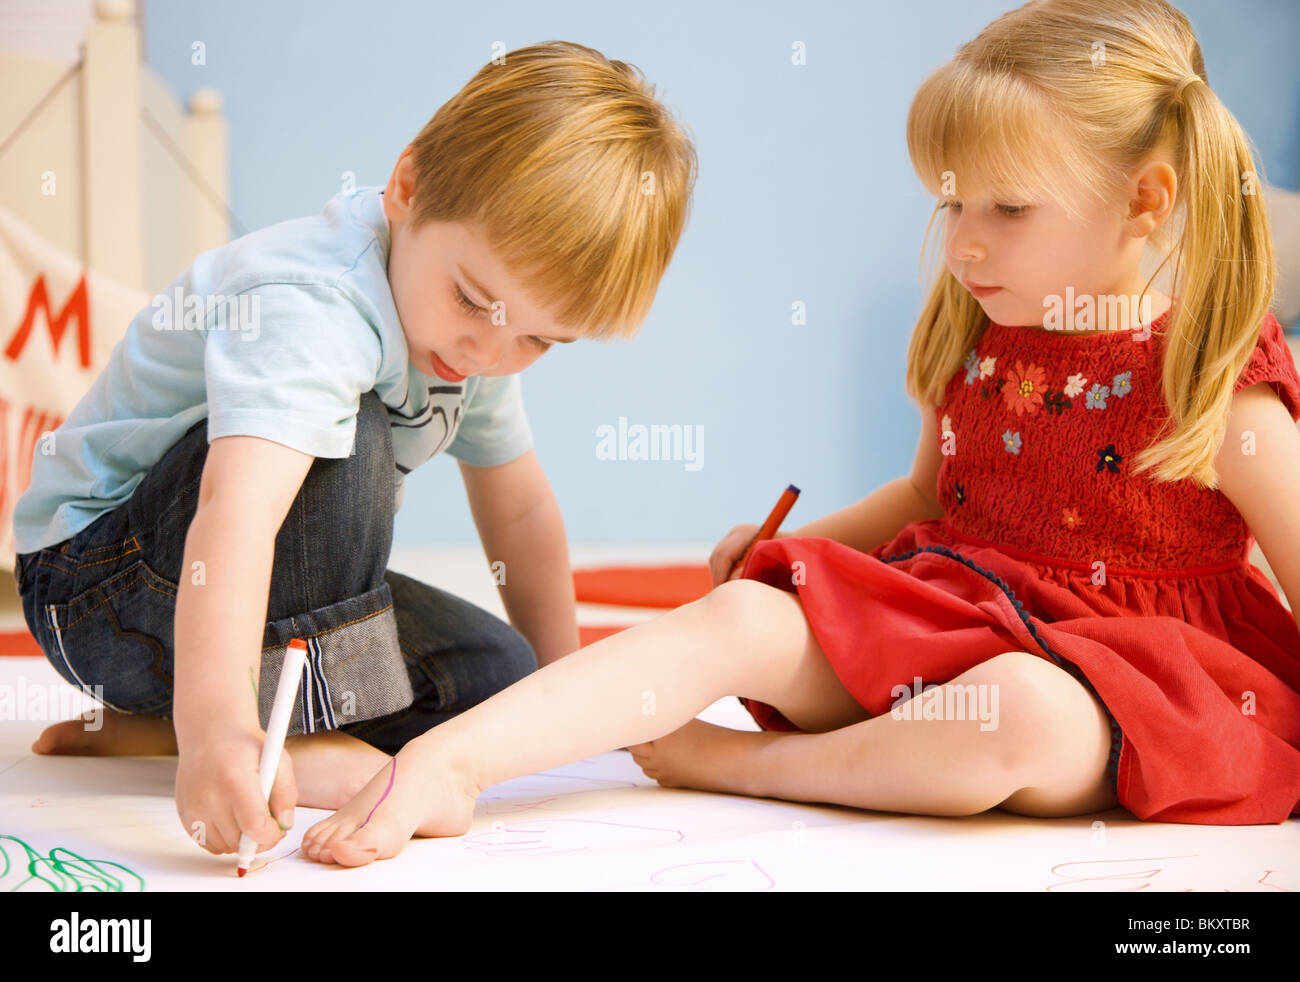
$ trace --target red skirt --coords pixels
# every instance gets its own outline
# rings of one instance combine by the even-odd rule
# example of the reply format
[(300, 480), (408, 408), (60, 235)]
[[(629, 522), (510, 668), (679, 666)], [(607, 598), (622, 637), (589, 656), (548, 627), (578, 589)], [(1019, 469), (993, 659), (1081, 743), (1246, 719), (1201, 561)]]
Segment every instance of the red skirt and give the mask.
[[(907, 525), (894, 540), (866, 554), (826, 538), (790, 537), (756, 544), (741, 574), (798, 595), (813, 633), (842, 684), (871, 716), (884, 715), (897, 700), (896, 686), (944, 684), (972, 667), (1004, 652), (1022, 650), (1050, 660), (1079, 680), (1105, 707), (1113, 729), (1108, 776), (1120, 804), (1141, 820), (1226, 825), (1277, 824), (1300, 811), (1300, 630), (1265, 575), (1250, 563), (1210, 573), (1178, 571), (1178, 575), (1109, 575), (1099, 587), (1088, 572), (1012, 555), (954, 532), (935, 519)], [(744, 706), (763, 729), (798, 731), (774, 706), (742, 697)]]

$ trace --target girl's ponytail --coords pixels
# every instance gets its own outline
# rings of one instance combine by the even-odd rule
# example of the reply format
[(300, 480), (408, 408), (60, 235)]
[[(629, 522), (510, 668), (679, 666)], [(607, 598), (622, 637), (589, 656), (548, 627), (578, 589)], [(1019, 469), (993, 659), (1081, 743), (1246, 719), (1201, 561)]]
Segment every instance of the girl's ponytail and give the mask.
[(1141, 451), (1135, 460), (1135, 474), (1151, 468), (1160, 480), (1191, 479), (1203, 487), (1218, 487), (1212, 461), (1224, 438), (1235, 382), (1250, 357), (1272, 297), (1276, 273), (1272, 244), (1249, 142), (1237, 121), (1205, 82), (1198, 46), (1191, 59), (1198, 70), (1170, 79), (1167, 111), (1178, 132), (1180, 186), (1177, 192), (1183, 202), (1183, 231), (1178, 244), (1174, 278), (1178, 295), (1167, 325), (1162, 385), (1170, 416), (1161, 440)]

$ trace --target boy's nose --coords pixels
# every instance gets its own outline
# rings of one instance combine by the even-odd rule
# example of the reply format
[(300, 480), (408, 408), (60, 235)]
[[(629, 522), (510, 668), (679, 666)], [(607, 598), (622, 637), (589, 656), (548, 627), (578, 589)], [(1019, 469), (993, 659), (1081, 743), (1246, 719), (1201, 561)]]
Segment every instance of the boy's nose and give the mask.
[(484, 324), (475, 335), (467, 335), (461, 348), (472, 362), (476, 370), (473, 374), (477, 374), (494, 369), (501, 360), (509, 340), (509, 329), (502, 325)]

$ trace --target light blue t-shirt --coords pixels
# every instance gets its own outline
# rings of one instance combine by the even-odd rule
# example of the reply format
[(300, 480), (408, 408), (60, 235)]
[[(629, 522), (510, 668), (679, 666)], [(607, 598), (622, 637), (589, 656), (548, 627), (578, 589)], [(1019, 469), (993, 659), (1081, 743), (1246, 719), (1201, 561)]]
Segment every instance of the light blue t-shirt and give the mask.
[(423, 374), (411, 362), (387, 277), (390, 238), (379, 188), (362, 188), (334, 196), (319, 216), (283, 222), (204, 253), (134, 318), (97, 379), (50, 438), (37, 439), (30, 484), (13, 509), (15, 552), (30, 553), (66, 540), (126, 500), (155, 463), (195, 422), (208, 418), (208, 440), (231, 435), (259, 436), (314, 456), (336, 458), (351, 455), (360, 396), (373, 388), (388, 409), (397, 474), (396, 509), (404, 495), (403, 476), (442, 450), (472, 466), (494, 466), (511, 461), (533, 447), (532, 436), (523, 407), (519, 376), (470, 377), (457, 384)]

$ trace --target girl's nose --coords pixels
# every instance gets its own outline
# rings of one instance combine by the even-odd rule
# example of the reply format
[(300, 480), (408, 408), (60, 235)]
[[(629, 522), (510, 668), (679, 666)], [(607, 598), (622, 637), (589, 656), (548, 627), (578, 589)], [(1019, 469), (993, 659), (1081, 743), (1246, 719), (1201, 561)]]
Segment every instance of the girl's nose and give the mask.
[(947, 248), (950, 259), (958, 263), (979, 262), (985, 258), (985, 249), (974, 225), (962, 215), (950, 215), (948, 217), (947, 234)]

